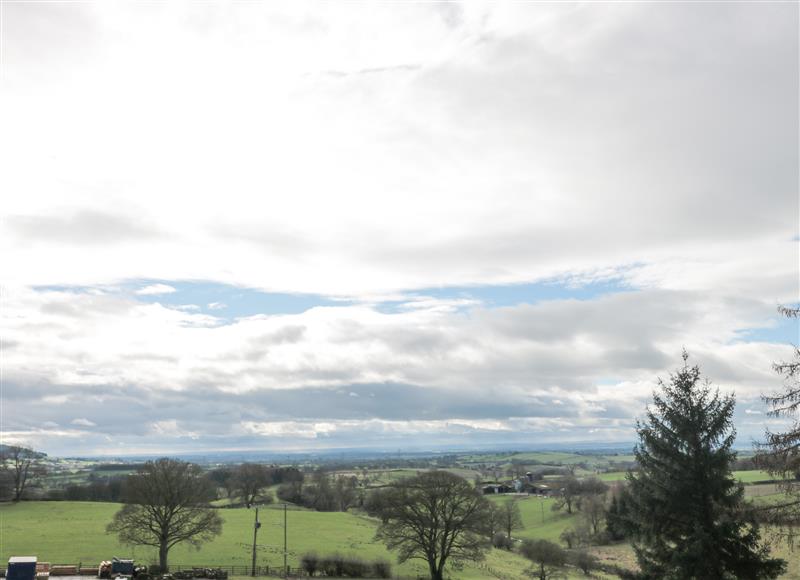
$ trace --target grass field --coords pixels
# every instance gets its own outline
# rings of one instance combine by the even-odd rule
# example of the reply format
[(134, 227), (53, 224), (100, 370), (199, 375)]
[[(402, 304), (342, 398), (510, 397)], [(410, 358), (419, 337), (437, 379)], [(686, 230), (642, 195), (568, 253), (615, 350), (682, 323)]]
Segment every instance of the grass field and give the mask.
[[(141, 563), (154, 563), (157, 559), (154, 549), (122, 546), (104, 529), (120, 504), (85, 502), (25, 502), (20, 504), (0, 504), (0, 560), (5, 561), (12, 555), (37, 555), (40, 560), (53, 563), (94, 565), (113, 556), (134, 558)], [(288, 512), (289, 564), (296, 567), (305, 552), (314, 551), (322, 555), (338, 552), (368, 559), (383, 558), (393, 563), (393, 573), (409, 577), (425, 574), (425, 565), (420, 561), (397, 566), (395, 556), (374, 540), (376, 521), (353, 513), (326, 513), (293, 509)], [(245, 509), (224, 509), (219, 512), (224, 519), (223, 534), (197, 551), (180, 545), (170, 552), (170, 561), (175, 565), (249, 565), (252, 536), (253, 511)], [(525, 528), (513, 534), (517, 538), (546, 539), (559, 543), (559, 535), (577, 521), (579, 515), (551, 511), (553, 499), (521, 496), (518, 500)], [(451, 571), (452, 579), (475, 580), (493, 578), (520, 580), (531, 577), (525, 574), (529, 562), (516, 554), (500, 550), (491, 550), (483, 562)], [(262, 526), (259, 536), (258, 566), (278, 566), (282, 563), (283, 529), (283, 511), (278, 505), (260, 510)], [(607, 562), (634, 565), (630, 545), (596, 548), (597, 555)], [(775, 553), (792, 562), (787, 579), (800, 580), (800, 557), (779, 545)], [(585, 578), (574, 570), (567, 570), (566, 579)], [(496, 502), (508, 501), (510, 496), (490, 496)]]
[[(533, 496), (519, 496), (518, 501), (524, 527), (521, 531), (514, 532), (513, 537), (521, 539), (545, 539), (561, 544), (559, 537), (563, 531), (573, 526), (577, 519), (577, 514), (567, 514), (564, 510), (556, 512), (552, 511), (553, 499)], [(487, 497), (499, 504), (511, 500), (512, 496), (495, 495)]]
[[(0, 505), (0, 560), (5, 561), (12, 555), (37, 555), (40, 560), (55, 563), (94, 565), (113, 556), (134, 558), (143, 563), (157, 562), (155, 551), (149, 548), (121, 546), (114, 536), (106, 534), (104, 528), (118, 508), (118, 504), (88, 502), (25, 502), (17, 505), (6, 504)], [(395, 573), (411, 576), (426, 573), (423, 563), (412, 562), (398, 567), (395, 556), (373, 539), (376, 525), (374, 520), (349, 513), (323, 513), (304, 510), (290, 510), (288, 516), (289, 564), (296, 567), (303, 553), (314, 551), (322, 555), (337, 552), (357, 555), (364, 559), (382, 558), (392, 562)], [(223, 535), (196, 551), (187, 546), (176, 546), (170, 553), (170, 561), (176, 565), (249, 565), (252, 539), (253, 511), (244, 509), (219, 510), (224, 520)], [(283, 511), (277, 506), (261, 510), (262, 527), (259, 536), (258, 566), (278, 566), (282, 564), (283, 534)], [(528, 562), (519, 556), (504, 551), (492, 550), (483, 563), (466, 566), (462, 571), (452, 571), (452, 577), (467, 580), (476, 580), (493, 576), (488, 568), (507, 578), (523, 578)]]
[[(590, 552), (603, 561), (614, 564), (632, 570), (636, 569), (636, 559), (633, 549), (630, 544), (624, 543), (610, 546), (601, 546), (590, 549)], [(792, 552), (785, 544), (776, 543), (771, 546), (772, 555), (782, 558), (788, 562), (788, 568), (787, 573), (780, 577), (783, 580), (800, 580), (800, 552), (796, 551)]]
[[(738, 480), (747, 485), (759, 482), (770, 482), (775, 478), (768, 473), (761, 470), (749, 470), (745, 471), (734, 471), (733, 474)], [(597, 477), (603, 481), (610, 482), (624, 480), (627, 472), (621, 471), (616, 472), (608, 472), (597, 475)]]
[(627, 472), (623, 471), (617, 472), (610, 472), (598, 474), (596, 477), (602, 481), (607, 482), (611, 482), (622, 481), (626, 479)]
[(760, 470), (748, 470), (746, 471), (734, 471), (733, 474), (738, 480), (745, 484), (750, 484), (758, 482), (768, 482), (772, 481), (776, 478), (768, 473), (768, 472)]

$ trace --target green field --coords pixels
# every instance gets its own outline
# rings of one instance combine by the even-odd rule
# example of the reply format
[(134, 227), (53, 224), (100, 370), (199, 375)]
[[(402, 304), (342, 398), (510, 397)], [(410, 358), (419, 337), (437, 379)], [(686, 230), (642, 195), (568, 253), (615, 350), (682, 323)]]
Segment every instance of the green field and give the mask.
[[(560, 544), (559, 535), (565, 530), (573, 526), (578, 516), (574, 514), (568, 514), (564, 511), (552, 512), (553, 499), (533, 496), (522, 496), (517, 500), (521, 513), (524, 529), (514, 533), (513, 537), (521, 539), (546, 539)], [(512, 500), (511, 496), (494, 495), (488, 497), (497, 503), (501, 503)]]
[(775, 477), (765, 471), (759, 470), (749, 470), (745, 471), (734, 471), (733, 474), (738, 480), (745, 484), (751, 484), (757, 482), (769, 482), (775, 480)]
[[(748, 470), (746, 471), (734, 471), (733, 474), (738, 480), (747, 485), (759, 482), (770, 482), (775, 478), (766, 471), (758, 470)], [(609, 472), (596, 475), (601, 481), (610, 482), (624, 480), (627, 472), (621, 471), (616, 472)]]
[(602, 481), (609, 482), (624, 481), (628, 473), (624, 471), (619, 471), (617, 472), (610, 472), (598, 474), (596, 477)]
[[(104, 529), (120, 504), (88, 502), (24, 502), (20, 504), (0, 504), (0, 560), (5, 561), (12, 555), (35, 555), (54, 564), (79, 564), (91, 566), (114, 556), (134, 558), (141, 563), (154, 563), (157, 559), (154, 549), (122, 546)], [(393, 574), (412, 578), (426, 573), (422, 561), (397, 565), (394, 555), (373, 539), (377, 523), (373, 519), (352, 513), (330, 512), (291, 509), (288, 513), (289, 564), (296, 568), (301, 555), (311, 550), (323, 555), (338, 552), (366, 559), (385, 559), (393, 563)], [(170, 562), (174, 565), (249, 566), (252, 537), (253, 511), (245, 509), (222, 509), (219, 513), (224, 518), (223, 535), (198, 550), (179, 545), (170, 552)], [(518, 500), (525, 528), (513, 534), (515, 538), (546, 539), (560, 543), (559, 535), (574, 524), (580, 516), (551, 511), (553, 499), (521, 495)], [(469, 580), (496, 578), (519, 580), (530, 577), (524, 574), (529, 562), (516, 554), (500, 550), (491, 550), (483, 562), (451, 571), (451, 578)], [(262, 526), (259, 536), (258, 566), (280, 566), (282, 562), (283, 530), (283, 512), (279, 505), (261, 509)], [(633, 561), (630, 546), (617, 545), (594, 549), (604, 561), (630, 565)], [(800, 558), (778, 545), (776, 553), (790, 561), (790, 572), (785, 578), (800, 579)], [(493, 502), (510, 501), (510, 496), (489, 496)], [(568, 571), (566, 578), (585, 578), (575, 571)]]
[[(143, 563), (155, 563), (157, 559), (154, 549), (121, 546), (114, 536), (106, 534), (104, 528), (118, 508), (118, 504), (86, 502), (25, 502), (20, 504), (1, 504), (0, 509), (0, 560), (5, 561), (12, 555), (37, 555), (40, 561), (65, 564), (97, 565), (102, 559), (130, 556)], [(289, 510), (288, 516), (289, 563), (298, 567), (300, 557), (310, 550), (322, 555), (338, 552), (357, 555), (364, 559), (383, 558), (393, 563), (394, 574), (412, 576), (425, 573), (425, 566), (420, 561), (397, 566), (395, 557), (381, 544), (373, 540), (376, 524), (374, 520), (349, 513), (332, 512), (324, 513), (305, 510)], [(245, 509), (219, 510), (224, 520), (223, 534), (197, 551), (185, 546), (178, 546), (169, 553), (172, 565), (249, 565), (252, 536), (253, 511)], [(259, 536), (258, 566), (278, 566), (282, 564), (283, 528), (283, 510), (276, 507), (261, 510), (262, 527)], [(508, 578), (523, 578), (527, 561), (515, 554), (492, 549), (483, 563), (466, 566), (462, 571), (452, 571), (453, 577), (475, 580), (492, 576), (488, 569)]]

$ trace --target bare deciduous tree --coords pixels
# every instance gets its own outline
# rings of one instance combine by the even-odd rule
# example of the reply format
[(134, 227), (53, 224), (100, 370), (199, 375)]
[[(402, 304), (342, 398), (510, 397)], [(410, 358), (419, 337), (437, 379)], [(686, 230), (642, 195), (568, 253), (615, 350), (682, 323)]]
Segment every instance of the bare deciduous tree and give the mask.
[(17, 445), (10, 445), (3, 448), (0, 460), (12, 493), (12, 500), (17, 503), (23, 498), (31, 483), (46, 473), (46, 470), (40, 461), (45, 455), (28, 447)]
[(162, 571), (168, 571), (168, 552), (175, 544), (186, 542), (196, 547), (221, 533), (222, 520), (215, 510), (209, 508), (208, 501), (214, 497), (213, 487), (197, 465), (173, 459), (163, 458), (155, 461), (148, 461), (134, 475), (128, 476), (126, 505), (119, 510), (107, 527), (107, 532), (117, 534), (121, 542), (126, 544), (153, 546), (159, 549), (159, 563)]
[(232, 477), (232, 488), (235, 495), (241, 498), (248, 509), (259, 501), (271, 503), (272, 499), (272, 495), (264, 495), (263, 490), (270, 485), (271, 481), (269, 470), (264, 465), (252, 463), (243, 463), (234, 470)]
[(377, 531), (376, 537), (386, 543), (389, 548), (399, 550), (398, 558), (401, 563), (411, 559), (422, 559), (428, 563), (431, 580), (443, 580), (446, 563), (452, 559), (465, 560), (477, 560), (482, 558), (488, 545), (485, 526), (489, 515), (489, 502), (469, 482), (451, 473), (443, 471), (432, 471), (398, 482), (385, 497), (386, 503), (382, 515), (386, 518)]
[(524, 529), (524, 526), (518, 502), (517, 500), (508, 500), (499, 506), (499, 513), (502, 529), (506, 532), (506, 536), (511, 540), (513, 531)]

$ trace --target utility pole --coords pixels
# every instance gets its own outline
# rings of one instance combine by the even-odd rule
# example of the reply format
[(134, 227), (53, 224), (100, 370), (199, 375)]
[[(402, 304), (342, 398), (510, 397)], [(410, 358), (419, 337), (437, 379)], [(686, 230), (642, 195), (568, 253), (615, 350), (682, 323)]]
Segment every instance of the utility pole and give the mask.
[(283, 504), (284, 510), (284, 577), (288, 579), (287, 548), (287, 504), (285, 503)]
[(255, 510), (255, 516), (253, 534), (252, 559), (251, 572), (251, 576), (254, 577), (256, 576), (256, 563), (257, 541), (257, 532), (261, 525), (258, 519), (258, 508), (256, 505)]
[(541, 506), (541, 520), (543, 524), (544, 522), (544, 497), (542, 496), (540, 504)]

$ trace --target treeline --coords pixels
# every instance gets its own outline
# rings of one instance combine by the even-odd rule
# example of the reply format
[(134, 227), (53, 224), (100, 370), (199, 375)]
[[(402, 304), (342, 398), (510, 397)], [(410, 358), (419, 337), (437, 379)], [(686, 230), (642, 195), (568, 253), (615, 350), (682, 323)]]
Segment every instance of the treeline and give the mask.
[(84, 484), (70, 484), (60, 488), (52, 488), (45, 491), (43, 498), (50, 501), (84, 501), (107, 502), (124, 502), (125, 496), (126, 475), (107, 478), (91, 480)]
[(267, 488), (277, 485), (303, 481), (303, 473), (295, 467), (268, 466), (256, 463), (244, 463), (237, 466), (224, 466), (213, 469), (207, 475), (218, 491), (218, 497), (224, 497), (235, 501), (230, 505), (236, 505), (236, 499), (242, 505), (249, 507), (256, 504), (270, 503), (275, 500)]
[(126, 471), (133, 472), (142, 467), (143, 463), (106, 463), (102, 464), (97, 464), (92, 467), (93, 471)]
[(328, 512), (333, 511), (346, 511), (352, 507), (363, 505), (366, 491), (359, 485), (358, 480), (355, 476), (336, 474), (329, 474), (319, 469), (312, 476), (310, 481), (298, 480), (285, 483), (278, 488), (277, 493), (279, 499), (318, 511)]

